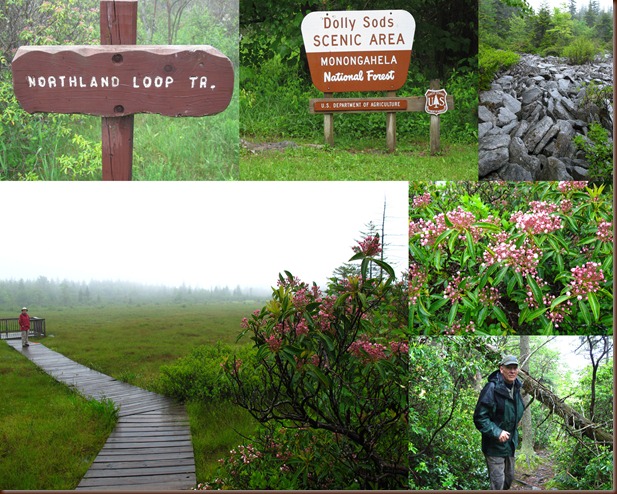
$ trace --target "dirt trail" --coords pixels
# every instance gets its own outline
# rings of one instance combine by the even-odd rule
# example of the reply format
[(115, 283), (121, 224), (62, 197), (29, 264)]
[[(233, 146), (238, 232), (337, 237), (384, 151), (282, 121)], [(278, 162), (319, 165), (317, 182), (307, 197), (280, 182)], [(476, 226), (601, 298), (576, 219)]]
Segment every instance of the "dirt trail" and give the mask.
[(515, 475), (515, 481), (510, 490), (546, 490), (545, 484), (554, 477), (554, 472), (552, 462), (548, 451), (538, 451), (537, 453), (542, 459), (542, 463), (531, 472), (524, 472), (520, 471), (522, 466), (517, 463), (517, 467)]

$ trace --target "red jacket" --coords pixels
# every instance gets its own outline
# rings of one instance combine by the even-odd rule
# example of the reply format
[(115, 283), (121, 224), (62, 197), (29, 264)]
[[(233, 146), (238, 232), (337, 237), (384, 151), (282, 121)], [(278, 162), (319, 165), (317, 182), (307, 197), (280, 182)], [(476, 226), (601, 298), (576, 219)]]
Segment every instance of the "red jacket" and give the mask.
[(26, 313), (21, 313), (19, 317), (19, 322), (20, 330), (23, 331), (29, 331), (30, 329), (30, 319), (28, 314)]

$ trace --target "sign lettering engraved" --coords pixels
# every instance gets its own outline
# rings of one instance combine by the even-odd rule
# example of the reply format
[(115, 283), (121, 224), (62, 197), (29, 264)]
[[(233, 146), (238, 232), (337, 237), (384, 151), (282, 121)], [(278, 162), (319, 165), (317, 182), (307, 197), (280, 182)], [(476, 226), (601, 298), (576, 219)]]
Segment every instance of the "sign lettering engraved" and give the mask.
[(227, 107), (232, 97), (234, 76), (231, 61), (217, 50), (208, 46), (154, 46), (115, 45), (111, 46), (35, 47), (20, 47), (12, 63), (15, 95), (27, 112), (81, 113), (94, 115), (118, 117), (138, 113), (155, 113), (171, 116), (203, 116), (219, 113)]

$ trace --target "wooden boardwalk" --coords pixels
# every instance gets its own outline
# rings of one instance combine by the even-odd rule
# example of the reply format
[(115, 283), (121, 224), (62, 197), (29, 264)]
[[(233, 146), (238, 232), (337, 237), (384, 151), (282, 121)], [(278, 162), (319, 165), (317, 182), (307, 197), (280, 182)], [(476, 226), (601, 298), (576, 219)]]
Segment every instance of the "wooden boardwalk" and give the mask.
[(28, 358), (58, 381), (63, 382), (89, 398), (112, 400), (119, 409), (119, 419), (116, 427), (90, 468), (78, 486), (76, 490), (181, 490), (190, 489), (196, 485), (194, 457), (188, 418), (184, 407), (168, 398), (119, 381), (75, 362), (41, 344), (34, 343), (23, 349), (20, 340), (7, 340), (8, 344)]

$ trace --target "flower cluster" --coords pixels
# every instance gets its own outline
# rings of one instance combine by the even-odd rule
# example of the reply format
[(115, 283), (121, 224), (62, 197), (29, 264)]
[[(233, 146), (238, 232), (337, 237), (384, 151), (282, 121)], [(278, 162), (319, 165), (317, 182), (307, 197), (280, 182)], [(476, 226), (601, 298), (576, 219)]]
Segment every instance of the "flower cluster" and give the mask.
[(382, 252), (382, 248), (380, 244), (380, 240), (378, 235), (369, 235), (356, 246), (352, 248), (354, 252), (363, 254), (368, 257), (374, 257)]
[(460, 286), (463, 280), (460, 271), (449, 280), (447, 285), (444, 291), (444, 297), (450, 299), (452, 303), (456, 302), (461, 300), (466, 283), (462, 287)]
[(415, 196), (412, 202), (412, 206), (415, 208), (418, 208), (426, 206), (430, 204), (432, 199), (431, 198), (431, 194), (427, 192), (421, 195)]
[(475, 333), (475, 324), (472, 320), (468, 324), (464, 325), (461, 323), (454, 323), (450, 326), (444, 330), (444, 334), (448, 335), (452, 335), (464, 333)]
[(386, 347), (378, 343), (373, 343), (363, 338), (359, 340), (355, 341), (350, 345), (348, 350), (350, 353), (364, 362), (373, 362), (387, 358), (385, 353)]
[[(476, 217), (473, 213), (466, 211), (459, 205), (456, 209), (445, 214), (441, 213), (435, 217), (433, 221), (421, 219), (410, 222), (409, 233), (411, 237), (419, 233), (420, 235), (420, 243), (422, 246), (433, 245), (438, 236), (450, 228), (460, 231), (469, 231), (475, 241), (479, 240), (483, 232), (482, 229), (471, 226), (478, 221)], [(491, 217), (484, 221), (491, 222), (495, 220)], [(462, 234), (460, 238), (465, 238)], [(451, 226), (448, 226), (448, 221)]]
[(409, 299), (411, 304), (414, 305), (416, 304), (422, 289), (428, 278), (426, 273), (419, 264), (412, 262), (409, 269), (409, 282), (408, 286), (409, 292)]
[(511, 216), (511, 220), (516, 224), (516, 228), (522, 231), (526, 231), (533, 234), (546, 234), (554, 231), (559, 230), (563, 227), (562, 219), (558, 216), (550, 214), (558, 210), (558, 205), (541, 201), (534, 201), (530, 203), (531, 211), (526, 213), (520, 212), (516, 212)]
[(602, 242), (612, 243), (613, 239), (613, 227), (612, 222), (605, 221), (601, 221), (598, 225), (597, 230), (596, 237)]
[(526, 237), (521, 245), (517, 246), (515, 241), (511, 240), (506, 232), (501, 232), (496, 237), (496, 243), (490, 244), (488, 249), (483, 253), (484, 265), (489, 266), (498, 263), (502, 263), (513, 268), (517, 272), (523, 276), (529, 275), (537, 279), (537, 269), (541, 254), (541, 250), (530, 243)]
[(397, 342), (393, 341), (389, 343), (389, 344), (392, 354), (408, 355), (409, 353), (409, 346), (407, 343), (403, 342)]
[(584, 181), (563, 181), (558, 183), (558, 190), (563, 193), (566, 193), (573, 190), (577, 190), (586, 189), (588, 182)]
[(603, 271), (600, 264), (596, 262), (588, 262), (583, 265), (571, 268), (573, 279), (571, 286), (571, 293), (579, 300), (587, 299), (589, 293), (597, 292), (599, 289), (599, 285), (605, 280)]

